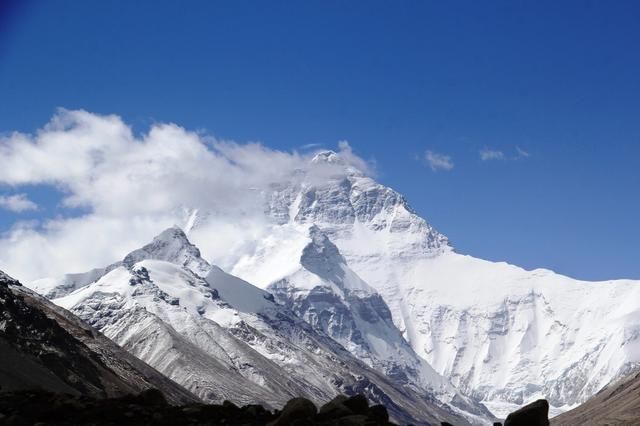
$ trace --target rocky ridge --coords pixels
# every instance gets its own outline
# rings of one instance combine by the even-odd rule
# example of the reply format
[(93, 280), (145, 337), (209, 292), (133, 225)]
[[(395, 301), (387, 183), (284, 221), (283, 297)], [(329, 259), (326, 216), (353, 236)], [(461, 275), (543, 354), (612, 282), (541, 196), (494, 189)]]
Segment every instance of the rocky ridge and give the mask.
[(0, 390), (4, 392), (36, 388), (98, 398), (115, 397), (138, 392), (151, 388), (161, 389), (171, 403), (186, 403), (198, 401), (197, 397), (125, 351), (104, 336), (69, 313), (38, 295), (4, 273), (0, 273), (0, 354), (2, 361), (0, 365)]

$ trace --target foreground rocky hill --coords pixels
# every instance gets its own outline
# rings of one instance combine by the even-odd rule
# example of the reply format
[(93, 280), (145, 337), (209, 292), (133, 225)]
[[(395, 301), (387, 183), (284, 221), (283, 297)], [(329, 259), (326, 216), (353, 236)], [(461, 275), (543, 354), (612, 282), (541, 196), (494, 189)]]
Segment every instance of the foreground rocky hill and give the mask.
[(585, 403), (574, 409), (552, 419), (552, 425), (577, 425), (581, 424), (598, 425), (640, 425), (640, 372), (636, 372), (616, 383), (610, 384)]
[(0, 271), (0, 391), (5, 392), (29, 389), (41, 389), (73, 395), (83, 395), (95, 398), (116, 397), (153, 388), (159, 389), (171, 403), (182, 404), (199, 401), (195, 396), (140, 360), (132, 356), (100, 333), (66, 311), (43, 298)]
[[(379, 426), (394, 425), (389, 420), (389, 414), (383, 405), (370, 405), (365, 395), (346, 396), (339, 395), (318, 409), (310, 400), (303, 398), (294, 398), (288, 401), (281, 410), (269, 410), (260, 405), (248, 405), (240, 407), (228, 401), (218, 404), (191, 404), (180, 406), (171, 406), (158, 390), (148, 390), (136, 395), (127, 395), (122, 397), (101, 399), (42, 391), (25, 391), (0, 394), (0, 425), (27, 425), (31, 424), (64, 425), (88, 424), (95, 425), (212, 425), (323, 426)], [(505, 421), (504, 426), (549, 426), (548, 414), (550, 406), (546, 400), (538, 400), (510, 414)], [(437, 422), (442, 426), (453, 426), (448, 422)], [(492, 423), (497, 426), (502, 423)]]

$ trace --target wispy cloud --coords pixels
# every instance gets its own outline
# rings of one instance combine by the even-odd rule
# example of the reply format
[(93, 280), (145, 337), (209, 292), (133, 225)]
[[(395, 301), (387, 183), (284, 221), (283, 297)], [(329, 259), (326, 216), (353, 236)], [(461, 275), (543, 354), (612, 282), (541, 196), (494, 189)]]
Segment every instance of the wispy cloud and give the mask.
[(503, 152), (498, 150), (494, 150), (486, 148), (484, 148), (479, 152), (480, 158), (483, 161), (500, 160), (504, 160), (505, 156)]
[(323, 145), (320, 143), (309, 143), (301, 146), (300, 149), (305, 150), (307, 150), (321, 147)]
[(515, 154), (505, 154), (505, 152), (501, 150), (493, 149), (485, 147), (479, 151), (480, 160), (485, 161), (505, 161), (518, 160), (530, 157), (530, 154), (526, 151), (516, 146), (515, 149)]
[(32, 210), (37, 210), (38, 205), (29, 199), (28, 199), (27, 195), (22, 193), (8, 196), (0, 196), (0, 208), (14, 212), (20, 212)]
[(442, 154), (427, 150), (425, 153), (425, 159), (432, 171), (442, 170), (449, 171), (454, 168), (454, 163), (449, 155)]

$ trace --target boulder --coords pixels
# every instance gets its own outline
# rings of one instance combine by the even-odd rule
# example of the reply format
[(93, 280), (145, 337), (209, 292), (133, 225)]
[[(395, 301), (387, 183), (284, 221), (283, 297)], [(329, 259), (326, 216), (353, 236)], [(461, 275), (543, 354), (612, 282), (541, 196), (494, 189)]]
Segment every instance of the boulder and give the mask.
[(341, 403), (352, 411), (357, 414), (361, 414), (365, 412), (369, 407), (368, 401), (364, 395), (359, 394), (352, 396)]
[(548, 414), (549, 410), (549, 405), (547, 401), (543, 399), (540, 399), (523, 407), (516, 411), (508, 415), (504, 423), (504, 426), (549, 426)]
[(389, 415), (387, 409), (383, 405), (377, 404), (379, 405), (374, 405), (368, 408), (365, 414), (366, 414), (368, 419), (377, 424), (387, 424), (389, 421)]
[(279, 416), (276, 420), (269, 424), (273, 426), (284, 426), (286, 425), (312, 423), (317, 413), (317, 408), (311, 401), (305, 398), (294, 398), (287, 402)]
[(348, 397), (344, 395), (338, 395), (332, 400), (326, 404), (321, 407), (318, 414), (318, 419), (322, 421), (323, 420), (335, 419), (348, 416), (355, 414), (353, 411), (344, 405), (344, 402), (348, 400)]

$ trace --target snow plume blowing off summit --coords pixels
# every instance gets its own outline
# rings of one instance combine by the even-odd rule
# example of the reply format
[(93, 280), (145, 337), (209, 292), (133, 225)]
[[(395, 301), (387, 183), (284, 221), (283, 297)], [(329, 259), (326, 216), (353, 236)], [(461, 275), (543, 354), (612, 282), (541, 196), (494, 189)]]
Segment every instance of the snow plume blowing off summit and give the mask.
[(306, 179), (320, 182), (328, 177), (346, 174), (345, 165), (366, 173), (371, 173), (371, 166), (353, 153), (347, 142), (340, 142), (339, 165), (330, 161), (312, 162), (313, 154), (290, 153), (272, 150), (257, 143), (239, 144), (188, 131), (174, 124), (155, 124), (144, 134), (137, 134), (119, 117), (114, 115), (102, 116), (80, 110), (72, 111), (61, 109), (45, 126), (34, 134), (14, 133), (0, 136), (0, 183), (18, 188), (46, 185), (57, 191), (60, 197), (57, 206), (43, 206), (41, 212), (50, 216), (38, 222), (18, 222), (0, 239), (0, 262), (7, 272), (25, 281), (75, 271), (82, 271), (112, 262), (149, 240), (161, 230), (178, 223), (185, 223), (195, 210), (208, 213), (215, 224), (216, 238), (213, 242), (195, 240), (208, 257), (219, 257), (224, 249), (238, 240), (238, 235), (246, 235), (248, 239), (264, 233), (264, 199), (274, 185)]

